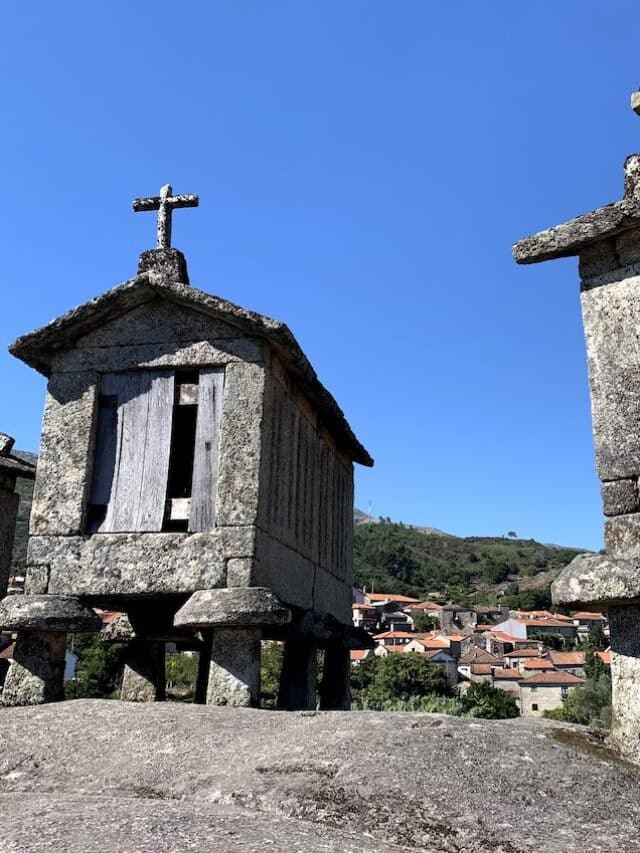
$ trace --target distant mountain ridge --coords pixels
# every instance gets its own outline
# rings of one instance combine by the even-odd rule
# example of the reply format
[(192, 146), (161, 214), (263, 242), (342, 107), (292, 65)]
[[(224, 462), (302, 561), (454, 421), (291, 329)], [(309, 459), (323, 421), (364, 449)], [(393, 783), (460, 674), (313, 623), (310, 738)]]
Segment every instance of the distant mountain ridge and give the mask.
[(394, 521), (390, 519), (376, 518), (355, 507), (354, 510), (354, 525), (367, 524), (374, 524), (383, 523), (400, 524), (426, 534), (445, 536), (449, 536), (454, 535), (433, 527), (423, 526)]

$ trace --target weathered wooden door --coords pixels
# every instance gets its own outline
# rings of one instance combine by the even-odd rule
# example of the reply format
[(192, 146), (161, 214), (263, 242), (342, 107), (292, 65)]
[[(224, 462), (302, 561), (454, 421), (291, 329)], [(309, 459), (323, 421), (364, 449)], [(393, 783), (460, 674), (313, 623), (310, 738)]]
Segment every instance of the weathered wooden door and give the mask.
[[(135, 371), (102, 375), (99, 403), (93, 476), (89, 502), (88, 532), (127, 532), (162, 531), (167, 521), (184, 518), (186, 530), (195, 531), (213, 530), (215, 524), (215, 503), (224, 370), (202, 367), (189, 394), (184, 394), (173, 371)], [(176, 453), (186, 441), (190, 445), (187, 457), (190, 470), (182, 472), (183, 489), (179, 497), (168, 493), (170, 466), (185, 457)], [(198, 406), (189, 420), (194, 428), (191, 434), (173, 430), (175, 407), (181, 405)], [(172, 515), (172, 510), (179, 505), (182, 516)]]

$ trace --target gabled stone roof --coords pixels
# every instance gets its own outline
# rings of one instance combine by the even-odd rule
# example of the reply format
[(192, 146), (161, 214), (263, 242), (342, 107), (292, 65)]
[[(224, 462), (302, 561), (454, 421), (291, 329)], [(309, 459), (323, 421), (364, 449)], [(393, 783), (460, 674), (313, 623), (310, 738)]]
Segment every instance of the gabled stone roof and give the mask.
[(10, 352), (47, 377), (51, 371), (51, 362), (56, 354), (72, 347), (77, 339), (108, 322), (157, 297), (223, 321), (238, 328), (243, 334), (262, 339), (270, 345), (306, 394), (317, 407), (321, 421), (333, 435), (337, 443), (354, 461), (366, 466), (373, 466), (373, 459), (355, 436), (333, 396), (320, 382), (312, 366), (286, 324), (248, 310), (163, 275), (157, 275), (151, 270), (137, 276), (53, 320), (49, 324), (19, 338), (9, 348)]
[(554, 227), (545, 230), (516, 242), (513, 247), (513, 254), (517, 263), (528, 264), (563, 257), (577, 255), (588, 245), (616, 235), (632, 228), (640, 227), (640, 154), (633, 154), (628, 157), (625, 163), (625, 190), (623, 199)]

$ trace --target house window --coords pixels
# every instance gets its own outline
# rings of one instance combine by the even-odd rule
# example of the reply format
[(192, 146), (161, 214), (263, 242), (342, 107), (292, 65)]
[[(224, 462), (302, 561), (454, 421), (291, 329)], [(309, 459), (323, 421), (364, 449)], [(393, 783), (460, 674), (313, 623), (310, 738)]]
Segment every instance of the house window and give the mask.
[(534, 711), (538, 711), (539, 709), (539, 708), (538, 704), (534, 703), (533, 702), (531, 707), (533, 712)]
[(223, 369), (204, 368), (190, 371), (135, 371), (102, 375), (98, 405), (93, 473), (87, 513), (87, 529), (89, 533), (155, 531), (208, 531), (215, 527), (215, 501), (224, 373)]
[(562, 686), (561, 689), (561, 697), (564, 702), (568, 696), (569, 692), (569, 688), (566, 686)]

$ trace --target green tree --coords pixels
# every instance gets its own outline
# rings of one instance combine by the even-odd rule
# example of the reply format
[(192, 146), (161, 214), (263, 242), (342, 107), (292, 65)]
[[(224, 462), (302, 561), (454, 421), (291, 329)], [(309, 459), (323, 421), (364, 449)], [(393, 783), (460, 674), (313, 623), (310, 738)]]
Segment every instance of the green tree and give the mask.
[(590, 648), (597, 650), (603, 650), (607, 647), (608, 643), (601, 625), (599, 624), (595, 624), (590, 629), (587, 636), (587, 643)]
[(471, 717), (490, 719), (507, 719), (519, 716), (519, 709), (513, 697), (503, 690), (493, 687), (487, 682), (476, 682), (471, 684), (461, 701), (462, 713)]
[(544, 716), (564, 721), (603, 728), (611, 728), (611, 681), (609, 673), (605, 672), (594, 678), (588, 678), (585, 685), (573, 688), (561, 708), (545, 712)]
[(390, 655), (385, 658), (378, 658), (375, 662), (373, 679), (366, 693), (372, 702), (382, 702), (395, 699), (404, 701), (417, 697), (431, 695), (452, 696), (454, 692), (446, 672), (442, 667), (429, 661), (414, 652)]
[(104, 643), (98, 634), (75, 634), (70, 641), (73, 651), (78, 657), (75, 680), (65, 680), (65, 695), (66, 699), (85, 698), (109, 698), (119, 689), (124, 663), (125, 645), (118, 643)]
[(196, 687), (198, 668), (198, 656), (181, 653), (167, 655), (165, 666), (165, 671), (167, 688), (175, 694), (174, 698), (186, 699), (194, 695)]
[(420, 615), (412, 617), (414, 626), (416, 632), (421, 632), (425, 633), (430, 631), (439, 627), (439, 623), (435, 618), (425, 614), (420, 614)]
[(280, 643), (266, 643), (262, 645), (261, 664), (261, 705), (265, 708), (275, 708), (277, 705), (277, 701), (283, 656), (283, 645)]

